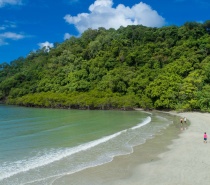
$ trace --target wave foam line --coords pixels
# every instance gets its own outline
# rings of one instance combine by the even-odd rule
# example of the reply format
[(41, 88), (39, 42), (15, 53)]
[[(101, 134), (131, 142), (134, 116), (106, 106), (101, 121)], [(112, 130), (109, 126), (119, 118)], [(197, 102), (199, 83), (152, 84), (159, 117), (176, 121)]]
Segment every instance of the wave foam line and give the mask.
[(0, 179), (1, 180), (8, 178), (22, 172), (25, 172), (36, 168), (41, 167), (60, 160), (63, 158), (67, 157), (76, 153), (87, 150), (94, 147), (98, 145), (106, 142), (118, 136), (122, 133), (127, 131), (128, 130), (123, 130), (112, 135), (104, 137), (100, 139), (83, 144), (80, 145), (72, 148), (56, 151), (51, 151), (51, 153), (47, 153), (43, 155), (35, 157), (28, 159), (18, 161), (14, 162), (10, 165), (6, 164), (3, 165), (5, 166), (0, 166), (0, 172), (1, 170)]
[(141, 127), (151, 122), (151, 117), (149, 115), (144, 121), (136, 126), (132, 127), (131, 129), (133, 130)]

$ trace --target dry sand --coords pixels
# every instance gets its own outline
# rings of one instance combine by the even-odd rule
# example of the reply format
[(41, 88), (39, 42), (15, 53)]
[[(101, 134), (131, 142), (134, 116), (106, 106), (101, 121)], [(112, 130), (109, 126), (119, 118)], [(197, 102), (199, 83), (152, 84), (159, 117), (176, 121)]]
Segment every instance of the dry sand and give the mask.
[[(100, 166), (85, 170), (79, 173), (64, 177), (55, 181), (52, 185), (121, 185), (191, 185), (210, 184), (210, 143), (205, 144), (203, 141), (203, 133), (206, 132), (210, 135), (210, 114), (204, 113), (191, 112), (189, 113), (170, 113), (172, 114), (187, 118), (191, 124), (188, 128), (181, 130), (174, 125), (173, 125), (168, 129), (165, 134), (157, 136), (154, 140), (147, 141), (146, 145), (142, 145), (136, 148), (132, 154), (124, 156), (117, 157), (110, 163)], [(173, 132), (178, 129), (178, 134)], [(147, 151), (147, 153), (142, 153), (143, 151)], [(176, 117), (176, 122), (179, 122)]]

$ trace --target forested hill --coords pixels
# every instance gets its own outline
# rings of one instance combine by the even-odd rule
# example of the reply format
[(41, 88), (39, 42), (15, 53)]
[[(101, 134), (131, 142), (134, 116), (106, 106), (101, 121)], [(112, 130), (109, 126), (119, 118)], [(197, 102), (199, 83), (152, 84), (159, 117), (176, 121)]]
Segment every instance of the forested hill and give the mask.
[(122, 27), (117, 30), (100, 28), (96, 30), (88, 29), (78, 38), (72, 37), (64, 42), (55, 44), (55, 46), (49, 50), (46, 48), (31, 53), (25, 58), (19, 58), (9, 63), (2, 63), (0, 69), (0, 100), (6, 103), (26, 106), (62, 108), (95, 109), (104, 109), (121, 108), (126, 109), (135, 107), (139, 107), (147, 109), (162, 109), (193, 110), (210, 111), (210, 20), (203, 23), (188, 22), (181, 26), (171, 26), (159, 28), (150, 28), (139, 25), (135, 26)]

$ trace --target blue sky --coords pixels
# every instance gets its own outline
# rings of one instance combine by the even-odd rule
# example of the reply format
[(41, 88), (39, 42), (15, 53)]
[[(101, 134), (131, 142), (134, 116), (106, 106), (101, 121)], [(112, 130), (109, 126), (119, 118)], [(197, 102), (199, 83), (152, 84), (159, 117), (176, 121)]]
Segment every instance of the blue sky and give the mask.
[(181, 26), (186, 22), (196, 21), (201, 23), (210, 20), (210, 16), (209, 12), (210, 8), (210, 0), (143, 0), (145, 1), (132, 0), (78, 0), (0, 0), (0, 63), (6, 62), (10, 62), (20, 57), (26, 57), (29, 53), (37, 50), (45, 46), (48, 47), (53, 47), (54, 43), (58, 42), (60, 43), (72, 36), (80, 36), (86, 29), (90, 28), (97, 29), (98, 27), (113, 28), (117, 29), (121, 26), (134, 25), (142, 24), (143, 25), (153, 27), (159, 27), (171, 25)]

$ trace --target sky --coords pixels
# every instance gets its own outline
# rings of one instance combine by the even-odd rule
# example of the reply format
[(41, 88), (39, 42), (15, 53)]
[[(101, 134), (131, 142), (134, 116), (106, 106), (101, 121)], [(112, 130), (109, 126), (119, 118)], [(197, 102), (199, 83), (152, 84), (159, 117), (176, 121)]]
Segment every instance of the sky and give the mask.
[(142, 25), (150, 27), (160, 27), (173, 25), (180, 26), (187, 22), (198, 22), (202, 23), (210, 19), (210, 0), (157, 0), (122, 0), (124, 1), (116, 0), (0, 0), (0, 64), (5, 62), (9, 63), (21, 57), (26, 57), (31, 52), (35, 52), (44, 47), (53, 47), (55, 43), (61, 43), (72, 36), (79, 37), (83, 32), (89, 28), (96, 29), (99, 27), (103, 27), (107, 29), (112, 28), (117, 29), (121, 26), (134, 25)]

